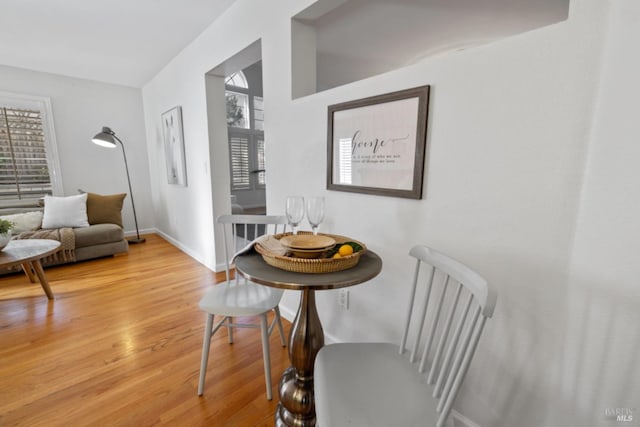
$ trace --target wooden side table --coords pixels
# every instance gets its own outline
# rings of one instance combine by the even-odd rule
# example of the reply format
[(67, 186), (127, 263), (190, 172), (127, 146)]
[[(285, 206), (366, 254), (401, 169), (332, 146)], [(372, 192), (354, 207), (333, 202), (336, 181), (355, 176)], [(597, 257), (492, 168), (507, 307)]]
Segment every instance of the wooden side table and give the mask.
[(382, 267), (382, 261), (378, 255), (369, 250), (361, 256), (358, 264), (354, 267), (340, 272), (316, 274), (309, 274), (284, 271), (266, 264), (260, 255), (255, 253), (244, 254), (236, 258), (235, 266), (238, 273), (253, 282), (272, 287), (285, 289), (302, 291), (300, 305), (290, 333), (288, 353), (292, 366), (283, 373), (279, 385), (280, 400), (275, 416), (276, 426), (315, 426), (315, 407), (313, 385), (314, 364), (317, 353), (324, 344), (324, 335), (315, 304), (315, 291), (348, 287), (367, 281), (378, 275)]
[(55, 298), (47, 280), (40, 260), (45, 257), (58, 251), (61, 245), (59, 241), (43, 239), (25, 239), (23, 240), (11, 240), (4, 249), (0, 250), (0, 267), (10, 267), (16, 265), (21, 265), (23, 270), (31, 282), (35, 283), (37, 277), (47, 297), (52, 300)]

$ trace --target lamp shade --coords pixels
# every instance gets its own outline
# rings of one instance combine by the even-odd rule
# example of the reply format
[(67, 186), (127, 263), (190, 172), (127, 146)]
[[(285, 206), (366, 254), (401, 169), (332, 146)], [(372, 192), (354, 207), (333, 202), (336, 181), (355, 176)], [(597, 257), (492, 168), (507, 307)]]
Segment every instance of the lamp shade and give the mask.
[(105, 147), (112, 148), (116, 147), (116, 142), (115, 133), (108, 127), (103, 127), (101, 132), (97, 134), (92, 138), (92, 142), (98, 145)]

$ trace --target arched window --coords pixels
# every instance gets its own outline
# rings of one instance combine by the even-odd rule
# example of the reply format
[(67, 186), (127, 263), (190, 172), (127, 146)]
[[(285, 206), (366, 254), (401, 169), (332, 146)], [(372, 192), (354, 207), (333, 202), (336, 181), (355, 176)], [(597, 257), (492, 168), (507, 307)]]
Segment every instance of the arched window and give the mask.
[(248, 83), (246, 78), (243, 72), (239, 71), (226, 78), (225, 83), (225, 85), (230, 86), (234, 86), (238, 88), (241, 88), (248, 89)]
[(227, 117), (227, 122), (228, 126), (239, 128), (250, 129), (250, 121), (249, 86), (245, 75), (241, 70), (234, 73), (225, 79), (226, 93)]

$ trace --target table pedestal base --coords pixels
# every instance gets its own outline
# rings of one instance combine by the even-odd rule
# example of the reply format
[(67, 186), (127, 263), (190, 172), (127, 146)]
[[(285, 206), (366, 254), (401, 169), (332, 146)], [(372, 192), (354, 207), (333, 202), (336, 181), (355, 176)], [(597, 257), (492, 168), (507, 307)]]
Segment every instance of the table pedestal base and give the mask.
[(316, 417), (314, 395), (314, 364), (317, 353), (324, 346), (324, 335), (315, 304), (315, 291), (337, 289), (355, 285), (369, 280), (381, 273), (382, 261), (378, 255), (368, 250), (360, 256), (358, 264), (347, 271), (342, 271), (323, 274), (308, 274), (285, 271), (268, 265), (259, 254), (250, 253), (239, 256), (235, 261), (236, 272), (251, 281), (267, 286), (302, 291), (299, 308), (292, 326), (289, 338), (289, 356), (292, 366), (285, 371), (279, 383), (278, 389), (280, 400), (275, 416), (275, 425), (279, 427), (311, 427), (316, 425)]
[(300, 305), (290, 333), (289, 346), (289, 356), (293, 365), (284, 372), (279, 384), (279, 391), (280, 401), (275, 416), (275, 424), (279, 427), (310, 427), (316, 425), (313, 383), (313, 371), (316, 354), (324, 344), (324, 336), (321, 324), (316, 310), (314, 290), (305, 288), (302, 292)]

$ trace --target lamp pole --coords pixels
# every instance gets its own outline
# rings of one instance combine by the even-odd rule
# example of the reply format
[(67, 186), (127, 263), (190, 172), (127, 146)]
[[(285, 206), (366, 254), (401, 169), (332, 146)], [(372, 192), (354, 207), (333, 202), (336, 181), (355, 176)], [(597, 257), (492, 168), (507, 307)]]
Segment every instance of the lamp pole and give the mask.
[(125, 148), (123, 143), (110, 128), (106, 126), (102, 128), (102, 132), (95, 136), (92, 141), (99, 145), (107, 147), (115, 147), (116, 145), (113, 141), (114, 139), (119, 142), (122, 149), (124, 160), (128, 183), (129, 193), (131, 197), (134, 219), (136, 230), (136, 238), (127, 239), (129, 243), (142, 243), (146, 241), (146, 239), (140, 237), (134, 199), (128, 166)]

